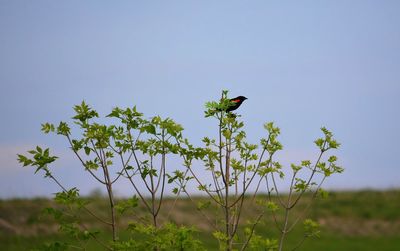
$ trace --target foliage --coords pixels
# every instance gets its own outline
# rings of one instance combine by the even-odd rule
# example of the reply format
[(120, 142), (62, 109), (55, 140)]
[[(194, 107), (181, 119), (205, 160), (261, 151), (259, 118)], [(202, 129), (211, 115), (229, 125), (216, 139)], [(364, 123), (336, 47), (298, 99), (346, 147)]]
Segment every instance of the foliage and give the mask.
[[(293, 222), (289, 224), (289, 212), (295, 207), (306, 192), (311, 192), (314, 198), (327, 195), (320, 187), (325, 179), (336, 173), (340, 173), (344, 170), (336, 164), (338, 158), (333, 155), (324, 160), (325, 153), (340, 146), (330, 131), (322, 127), (323, 136), (314, 141), (320, 152), (316, 161), (305, 160), (298, 164), (291, 164), (291, 171), (289, 192), (286, 199), (281, 198), (276, 179), (283, 179), (288, 175), (281, 164), (275, 159), (275, 154), (284, 148), (279, 141), (280, 129), (271, 122), (265, 124), (266, 137), (261, 139), (259, 144), (253, 144), (247, 141), (243, 122), (238, 114), (226, 111), (233, 103), (227, 98), (228, 92), (223, 90), (220, 101), (206, 102), (205, 117), (217, 120), (217, 138), (203, 137), (204, 146), (198, 147), (191, 144), (189, 140), (183, 137), (183, 127), (171, 119), (158, 116), (147, 118), (134, 107), (123, 109), (116, 107), (106, 117), (112, 123), (100, 123), (99, 114), (84, 102), (74, 107), (75, 113), (72, 125), (62, 121), (57, 126), (51, 123), (42, 123), (42, 132), (47, 133), (55, 133), (64, 137), (85, 171), (102, 186), (107, 193), (109, 214), (105, 216), (97, 214), (90, 206), (91, 202), (80, 197), (78, 188), (67, 189), (52, 173), (49, 167), (58, 157), (50, 155), (50, 150), (39, 147), (28, 152), (32, 156), (18, 155), (19, 162), (24, 166), (36, 166), (35, 173), (43, 171), (45, 177), (54, 181), (62, 190), (55, 195), (54, 201), (59, 205), (44, 210), (59, 223), (59, 230), (74, 239), (74, 243), (54, 242), (43, 247), (49, 250), (65, 250), (78, 247), (84, 248), (91, 240), (105, 250), (203, 250), (202, 245), (194, 236), (197, 230), (174, 224), (167, 218), (161, 220), (159, 216), (164, 204), (166, 184), (174, 185), (172, 192), (176, 197), (173, 206), (167, 209), (171, 212), (182, 193), (193, 202), (192, 193), (186, 189), (190, 181), (196, 183), (199, 191), (207, 195), (208, 200), (196, 203), (197, 210), (212, 227), (212, 235), (218, 242), (221, 250), (244, 250), (248, 249), (281, 250), (286, 236), (306, 213), (311, 203), (305, 209)], [(256, 231), (257, 225), (266, 221), (264, 216), (267, 212), (273, 215), (275, 224), (281, 234), (279, 240), (263, 236)], [(261, 190), (262, 184), (266, 185), (266, 196), (256, 200), (257, 212), (252, 218), (242, 219), (245, 201), (250, 196), (254, 199)], [(115, 183), (126, 179), (132, 186), (132, 197), (126, 200), (116, 201), (113, 190)], [(93, 227), (88, 227), (81, 222), (84, 215), (92, 217), (112, 233), (109, 238), (99, 238), (101, 231)], [(136, 219), (127, 226), (131, 238), (121, 239), (119, 234), (120, 228), (118, 219), (124, 214), (130, 214)], [(319, 235), (318, 224), (308, 218), (304, 223), (304, 236), (299, 245), (307, 238)], [(181, 168), (167, 172), (167, 159), (173, 156), (180, 157), (183, 163)], [(137, 217), (136, 213), (139, 206), (146, 210), (146, 216)], [(279, 223), (276, 214), (284, 211), (283, 222)], [(212, 215), (206, 213), (211, 207), (218, 212)], [(200, 162), (204, 168), (200, 174), (197, 166)], [(211, 182), (202, 181), (209, 174)], [(253, 183), (256, 188), (255, 192), (249, 189)], [(317, 176), (322, 178), (318, 181), (314, 181)], [(303, 178), (308, 171), (308, 178)]]
[(151, 225), (146, 225), (138, 223), (129, 223), (128, 229), (131, 233), (133, 237), (126, 241), (121, 241), (114, 243), (115, 250), (156, 250), (168, 250), (172, 251), (177, 250), (205, 250), (199, 241), (193, 238), (195, 231), (194, 229), (183, 226), (178, 226), (172, 223), (167, 223), (158, 228)]

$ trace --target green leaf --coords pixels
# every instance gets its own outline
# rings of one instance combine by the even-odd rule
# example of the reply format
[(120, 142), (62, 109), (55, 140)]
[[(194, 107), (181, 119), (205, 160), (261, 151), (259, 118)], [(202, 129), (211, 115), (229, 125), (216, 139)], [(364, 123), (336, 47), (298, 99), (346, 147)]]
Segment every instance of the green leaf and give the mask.
[(27, 157), (20, 154), (17, 154), (19, 163), (21, 163), (24, 165), (22, 166), (27, 166), (33, 163), (33, 161), (27, 158)]
[(322, 127), (321, 130), (325, 135), (325, 137), (330, 138), (333, 136), (332, 132), (331, 132), (327, 129), (324, 127)]
[(58, 157), (56, 156), (50, 156), (49, 150), (48, 148), (43, 151), (44, 150), (40, 147), (38, 146), (37, 145), (36, 150), (31, 150), (27, 152), (33, 155), (33, 159), (30, 159), (24, 155), (18, 154), (18, 161), (24, 165), (22, 166), (28, 166), (28, 165), (37, 167), (36, 168), (35, 174), (36, 173), (40, 170), (44, 170), (46, 173), (46, 177), (48, 177), (50, 173), (48, 169), (47, 170), (47, 165), (55, 161)]
[(334, 164), (332, 164), (332, 166), (333, 172), (338, 173), (342, 173), (344, 170), (345, 169), (341, 167)]
[(268, 201), (266, 205), (267, 209), (272, 212), (277, 211), (279, 208), (279, 206), (275, 203), (271, 201)]
[(56, 193), (56, 195), (54, 199), (57, 203), (67, 205), (73, 203), (77, 201), (79, 197), (79, 191), (76, 187), (73, 188), (69, 190)]
[(85, 146), (84, 149), (86, 155), (90, 155), (91, 149), (89, 147)]
[(81, 122), (81, 124), (82, 126), (85, 122), (86, 124), (88, 120), (95, 117), (98, 117), (98, 113), (94, 110), (89, 107), (83, 100), (81, 104), (82, 105), (78, 105), (74, 106), (74, 111), (75, 109), (76, 115), (72, 118)]
[(224, 241), (228, 240), (228, 238), (225, 233), (224, 233), (220, 231), (214, 231), (213, 233), (214, 239), (215, 237), (218, 241), (222, 242), (226, 242)]
[(57, 134), (67, 136), (70, 134), (70, 129), (67, 123), (63, 122), (60, 122), (58, 127), (57, 128)]
[(320, 188), (317, 193), (317, 196), (323, 199), (327, 198), (329, 196), (329, 192), (321, 188)]
[(106, 117), (110, 117), (121, 118), (121, 113), (123, 113), (123, 110), (117, 107), (113, 108), (111, 113), (107, 115), (106, 116)]
[(72, 148), (74, 151), (78, 151), (83, 148), (83, 144), (84, 144), (83, 140), (76, 140), (74, 139), (70, 142), (72, 142)]
[(55, 130), (55, 129), (54, 125), (49, 123), (46, 123), (41, 125), (42, 127), (41, 131), (42, 130), (45, 133), (54, 132)]
[(316, 222), (310, 219), (306, 219), (303, 223), (303, 226), (305, 231), (305, 235), (308, 237), (319, 237), (320, 232), (319, 228), (319, 224)]
[(302, 166), (300, 165), (291, 164), (291, 167), (294, 172), (297, 172), (301, 170), (302, 168)]
[(297, 192), (301, 192), (306, 190), (310, 187), (309, 186), (305, 180), (299, 178), (295, 178), (296, 181), (294, 186), (294, 190)]
[(134, 208), (138, 207), (139, 203), (139, 200), (135, 194), (134, 196), (126, 200), (124, 200), (118, 203), (116, 206), (117, 211), (121, 214), (122, 214), (126, 211), (130, 209), (134, 209)]
[(147, 133), (155, 135), (156, 133), (156, 127), (154, 125), (150, 124), (149, 125), (142, 127), (142, 129), (140, 130), (147, 132)]
[(63, 217), (64, 213), (59, 209), (54, 208), (50, 207), (46, 207), (48, 208), (45, 208), (41, 211), (45, 214), (50, 215), (54, 217), (54, 219), (59, 220)]
[(323, 147), (325, 140), (321, 138), (319, 138), (313, 142), (322, 150), (323, 148)]
[(330, 140), (329, 143), (329, 148), (331, 148), (335, 149), (339, 148), (340, 144), (341, 143), (339, 143), (335, 140)]
[(97, 170), (99, 167), (98, 163), (95, 162), (97, 161), (89, 160), (85, 162), (85, 168), (88, 169), (93, 170)]

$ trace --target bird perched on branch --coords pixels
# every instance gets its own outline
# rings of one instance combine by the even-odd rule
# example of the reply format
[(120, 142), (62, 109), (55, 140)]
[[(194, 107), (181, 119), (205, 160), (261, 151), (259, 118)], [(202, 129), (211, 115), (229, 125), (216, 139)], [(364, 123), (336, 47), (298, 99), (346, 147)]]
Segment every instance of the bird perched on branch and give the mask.
[(230, 112), (235, 110), (240, 107), (240, 106), (247, 98), (243, 96), (239, 96), (231, 99), (230, 100), (232, 104), (226, 109), (226, 112)]

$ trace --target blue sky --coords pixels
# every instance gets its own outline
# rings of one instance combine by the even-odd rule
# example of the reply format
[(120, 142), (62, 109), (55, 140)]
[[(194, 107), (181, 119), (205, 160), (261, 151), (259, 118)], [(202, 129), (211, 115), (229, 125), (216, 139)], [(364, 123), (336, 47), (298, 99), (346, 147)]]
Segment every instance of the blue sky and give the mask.
[[(40, 131), (40, 124), (47, 121), (57, 123), (61, 120), (68, 120), (73, 115), (72, 106), (84, 100), (105, 116), (115, 106), (126, 107), (135, 105), (149, 117), (159, 114), (164, 117), (171, 117), (184, 126), (186, 136), (199, 145), (201, 137), (215, 135), (216, 123), (203, 117), (204, 102), (218, 99), (222, 89), (229, 89), (232, 96), (243, 95), (249, 98), (240, 109), (250, 141), (255, 142), (265, 134), (261, 126), (267, 121), (274, 121), (282, 130), (282, 141), (285, 147), (280, 157), (284, 163), (316, 157), (317, 151), (311, 142), (320, 135), (319, 128), (325, 126), (333, 131), (343, 146), (336, 154), (347, 171), (327, 181), (325, 187), (331, 189), (391, 188), (400, 186), (399, 156), (400, 56), (400, 3), (396, 1), (241, 1), (95, 1), (3, 1), (0, 4), (0, 101), (2, 118), (0, 140), (0, 197), (27, 196), (48, 196), (57, 191), (56, 187), (39, 175), (33, 176), (33, 169), (20, 167), (16, 160), (16, 155), (38, 145), (49, 147), (61, 158), (54, 166), (55, 172), (68, 186), (79, 186), (85, 194), (96, 186), (82, 172), (78, 162), (69, 151), (64, 139), (54, 136), (43, 135)], [(122, 185), (118, 190), (121, 195), (128, 194)]]

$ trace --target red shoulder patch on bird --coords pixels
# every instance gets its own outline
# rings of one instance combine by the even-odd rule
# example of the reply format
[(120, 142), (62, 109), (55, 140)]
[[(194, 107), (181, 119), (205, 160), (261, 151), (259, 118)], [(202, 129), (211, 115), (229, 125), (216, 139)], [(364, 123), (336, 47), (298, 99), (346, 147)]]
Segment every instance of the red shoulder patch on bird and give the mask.
[(237, 103), (241, 101), (240, 99), (235, 99), (231, 101)]

